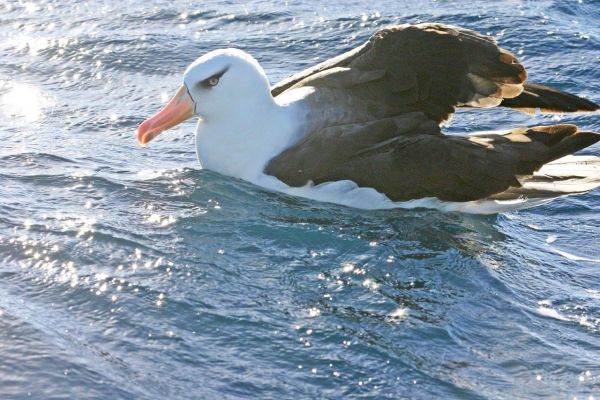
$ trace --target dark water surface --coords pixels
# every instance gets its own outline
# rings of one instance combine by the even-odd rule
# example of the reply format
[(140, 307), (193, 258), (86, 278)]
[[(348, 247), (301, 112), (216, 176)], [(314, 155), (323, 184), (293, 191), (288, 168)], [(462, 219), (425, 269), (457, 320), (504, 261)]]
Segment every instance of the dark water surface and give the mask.
[[(491, 35), (518, 55), (530, 72), (531, 80), (600, 100), (600, 1), (352, 1), (344, 3), (256, 1), (246, 3), (206, 1), (4, 1), (0, 3), (0, 383), (0, 398), (208, 398), (506, 398), (599, 398), (600, 390), (600, 192), (563, 199), (532, 210), (493, 216), (449, 214), (426, 210), (363, 211), (279, 195), (199, 168), (194, 156), (193, 122), (184, 123), (145, 149), (135, 142), (135, 128), (177, 90), (184, 68), (199, 55), (216, 48), (235, 46), (254, 54), (274, 81), (362, 43), (377, 27), (400, 22), (437, 21), (465, 26)], [(502, 110), (460, 112), (446, 132), (459, 133), (562, 121), (600, 132), (599, 115), (530, 116)], [(583, 153), (600, 155), (596, 145)]]

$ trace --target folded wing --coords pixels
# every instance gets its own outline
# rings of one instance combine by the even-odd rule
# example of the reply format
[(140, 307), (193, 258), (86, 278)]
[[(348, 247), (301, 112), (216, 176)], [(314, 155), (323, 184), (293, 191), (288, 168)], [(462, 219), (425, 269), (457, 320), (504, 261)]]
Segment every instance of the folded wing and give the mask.
[[(332, 127), (306, 138), (284, 152), (269, 163), (265, 172), (276, 177), (292, 186), (301, 186), (310, 181), (316, 184), (332, 181), (351, 180), (363, 187), (371, 187), (385, 194), (393, 201), (402, 201), (433, 196), (444, 201), (470, 201), (493, 197), (505, 199), (526, 195), (525, 191), (513, 190), (521, 187), (523, 182), (529, 180), (543, 165), (599, 141), (600, 135), (589, 132), (581, 132), (573, 125), (544, 126), (514, 130), (504, 135), (487, 135), (463, 137), (429, 134), (435, 128), (422, 116), (421, 123), (416, 116), (388, 119), (364, 125)], [(415, 122), (410, 128), (402, 127), (408, 117)], [(318, 148), (320, 152), (314, 153), (310, 149)], [(408, 130), (412, 132), (397, 133)]]
[(275, 96), (300, 87), (312, 86), (322, 107), (342, 107), (348, 111), (331, 123), (307, 134), (303, 139), (271, 160), (264, 171), (292, 186), (301, 186), (310, 181), (316, 184), (330, 181), (351, 180), (361, 186), (374, 188), (396, 201), (433, 197), (449, 201), (468, 201), (489, 198), (508, 198), (526, 193), (516, 189), (545, 164), (597, 142), (600, 135), (589, 132), (579, 132), (574, 125), (560, 125), (514, 130), (505, 135), (490, 135), (465, 137), (445, 136), (440, 132), (439, 123), (449, 118), (457, 107), (486, 107), (502, 106), (529, 110), (537, 108), (547, 111), (586, 111), (598, 109), (598, 105), (575, 96), (539, 85), (525, 83), (527, 72), (511, 53), (498, 47), (493, 39), (465, 29), (438, 24), (401, 25), (381, 30), (362, 46), (284, 80), (271, 90)]

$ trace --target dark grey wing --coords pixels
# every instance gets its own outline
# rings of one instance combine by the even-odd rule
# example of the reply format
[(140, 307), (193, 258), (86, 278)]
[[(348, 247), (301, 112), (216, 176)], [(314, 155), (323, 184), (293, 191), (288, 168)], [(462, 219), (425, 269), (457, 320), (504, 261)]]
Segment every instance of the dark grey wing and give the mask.
[(284, 80), (272, 88), (272, 94), (276, 96), (290, 89), (306, 86), (344, 90), (345, 95), (376, 108), (378, 104), (386, 111), (386, 118), (405, 112), (421, 111), (438, 123), (448, 118), (457, 106), (464, 105), (482, 107), (496, 106), (505, 98), (517, 97), (522, 91), (526, 73), (523, 67), (511, 53), (498, 47), (493, 39), (462, 28), (438, 24), (420, 24), (395, 26), (378, 31), (362, 46)]
[(351, 180), (363, 187), (371, 187), (385, 194), (395, 202), (433, 196), (446, 201), (469, 201), (487, 198), (521, 186), (519, 177), (530, 176), (545, 164), (599, 141), (600, 135), (589, 132), (579, 132), (574, 125), (558, 125), (514, 130), (505, 135), (488, 135), (464, 137), (437, 135), (437, 127), (424, 113), (413, 113), (398, 117), (380, 120), (372, 123), (334, 126), (312, 134), (270, 161), (265, 171), (292, 186), (304, 185), (308, 180), (317, 184), (330, 181)]
[[(319, 106), (346, 110), (328, 126), (309, 133), (300, 141), (271, 160), (264, 171), (292, 186), (300, 186), (311, 180), (314, 184), (350, 179), (362, 187), (372, 187), (396, 201), (433, 197), (449, 201), (467, 201), (488, 198), (520, 186), (519, 177), (531, 175), (544, 164), (585, 147), (599, 140), (599, 134), (578, 131), (574, 125), (562, 125), (515, 130), (506, 135), (459, 137), (441, 135), (438, 124), (449, 117), (458, 106), (489, 107), (500, 105), (505, 99), (518, 98), (523, 93), (526, 71), (511, 53), (498, 47), (493, 39), (465, 29), (437, 24), (395, 26), (379, 31), (363, 46), (285, 80), (272, 89), (275, 96), (295, 88), (310, 86), (315, 89), (314, 95)], [(522, 99), (506, 106), (524, 108), (541, 104), (544, 99), (554, 108), (572, 95), (553, 93), (554, 98), (549, 101), (546, 88), (530, 86)]]

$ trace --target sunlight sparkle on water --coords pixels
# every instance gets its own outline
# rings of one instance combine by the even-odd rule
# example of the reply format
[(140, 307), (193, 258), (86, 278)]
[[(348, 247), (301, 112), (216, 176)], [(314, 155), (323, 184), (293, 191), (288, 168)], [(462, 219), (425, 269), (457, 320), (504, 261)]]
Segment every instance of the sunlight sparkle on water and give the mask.
[(43, 112), (45, 108), (51, 105), (50, 99), (43, 94), (39, 89), (34, 86), (22, 84), (15, 84), (10, 87), (6, 93), (1, 96), (0, 103), (2, 106), (2, 112), (9, 117), (19, 117), (24, 119), (29, 122), (33, 122), (39, 120), (44, 114)]
[(164, 216), (164, 217), (158, 214), (152, 214), (145, 219), (146, 223), (152, 224), (156, 224), (162, 226), (166, 226), (171, 225), (176, 222), (176, 218), (172, 216)]
[(409, 310), (408, 308), (399, 308), (394, 311), (388, 315), (388, 318), (392, 320), (399, 320), (404, 319), (408, 316)]
[(315, 317), (320, 315), (321, 313), (321, 312), (318, 308), (314, 307), (308, 310), (308, 316), (311, 317)]

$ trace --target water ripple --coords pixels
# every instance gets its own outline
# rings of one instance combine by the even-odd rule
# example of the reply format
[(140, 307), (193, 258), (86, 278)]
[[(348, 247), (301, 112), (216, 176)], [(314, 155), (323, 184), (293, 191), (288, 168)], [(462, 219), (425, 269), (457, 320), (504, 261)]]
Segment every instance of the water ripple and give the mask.
[[(182, 70), (196, 57), (215, 48), (234, 46), (250, 51), (263, 64), (272, 82), (364, 42), (375, 29), (393, 23), (436, 21), (466, 26), (491, 35), (521, 58), (534, 81), (598, 99), (599, 6), (593, 2), (525, 2), (469, 4), (457, 1), (388, 1), (373, 3), (356, 0), (342, 3), (254, 1), (248, 4), (216, 2), (92, 2), (46, 0), (0, 3), (0, 96), (3, 118), (0, 124), (0, 268), (1, 398), (59, 398), (63, 397), (138, 398), (528, 398), (597, 396), (600, 373), (596, 356), (600, 350), (600, 296), (597, 269), (600, 216), (597, 212), (599, 193), (561, 199), (530, 211), (494, 216), (474, 216), (423, 210), (362, 211), (288, 196), (199, 169), (194, 156), (193, 121), (162, 135), (152, 147), (139, 147), (135, 141), (136, 125), (159, 108), (180, 83)], [(588, 130), (600, 130), (600, 123), (594, 115), (525, 115), (504, 111), (463, 110), (445, 130), (449, 134), (572, 121)], [(596, 145), (585, 154), (600, 154)]]

